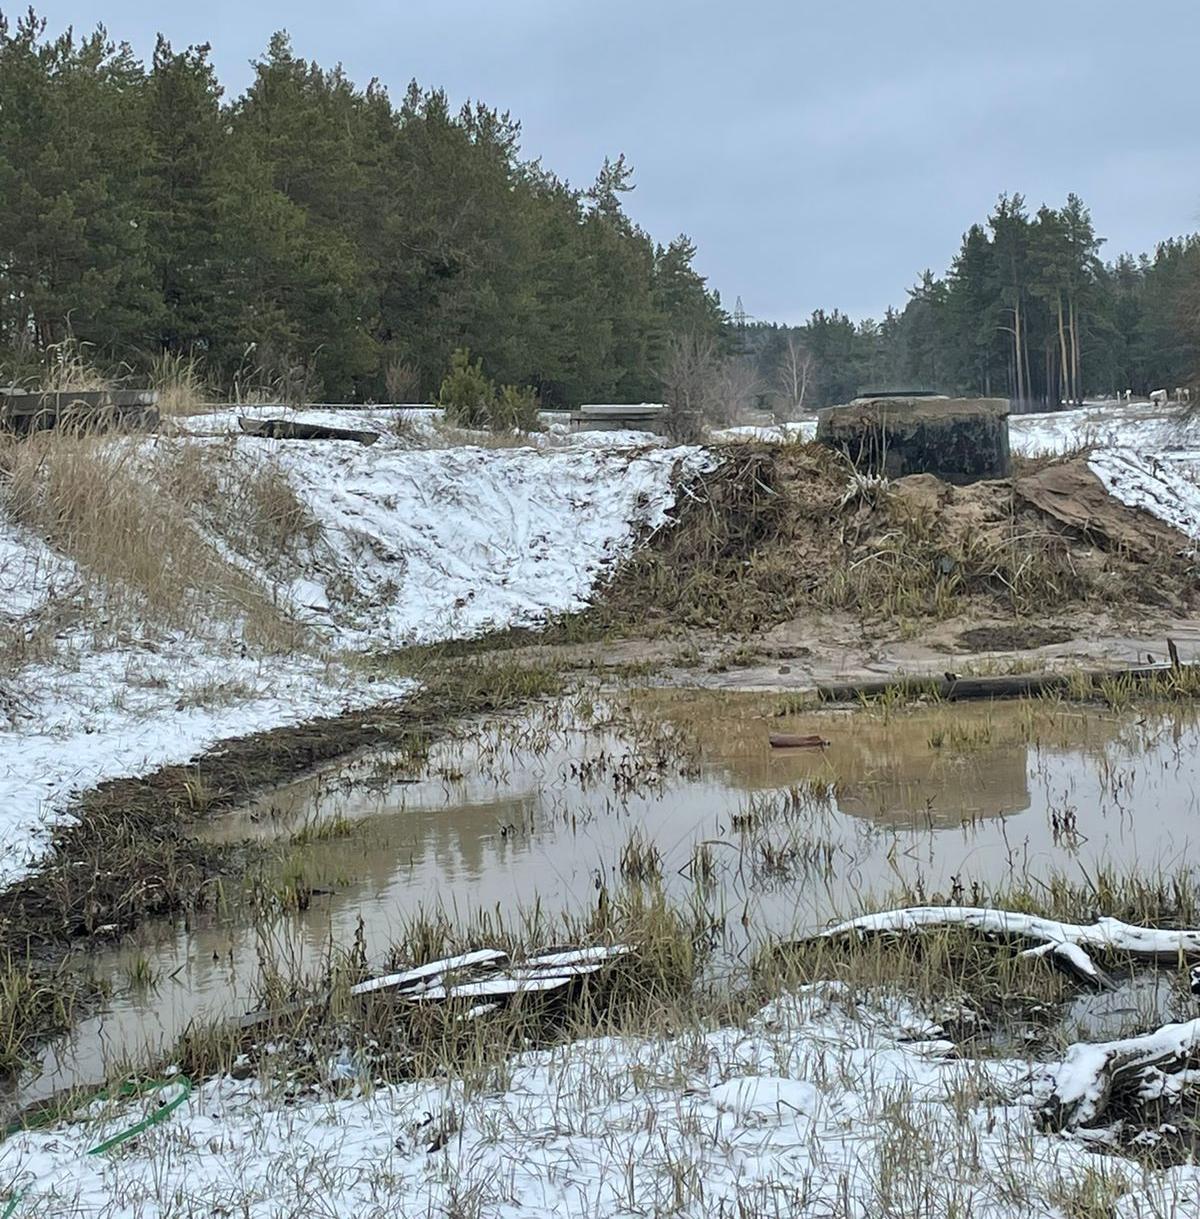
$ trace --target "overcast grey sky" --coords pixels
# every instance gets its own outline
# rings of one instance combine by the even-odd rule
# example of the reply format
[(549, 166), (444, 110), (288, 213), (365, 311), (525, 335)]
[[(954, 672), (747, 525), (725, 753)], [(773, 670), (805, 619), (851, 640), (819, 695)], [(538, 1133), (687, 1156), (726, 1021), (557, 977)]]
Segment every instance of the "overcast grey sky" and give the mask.
[(164, 3), (160, 0), (44, 0), (35, 7), (56, 27), (105, 25), (147, 56), (159, 28), (177, 45), (208, 40), (229, 92), (241, 91), (272, 30), (288, 28), (298, 53), (329, 67), (340, 61), (358, 83), (377, 75), (398, 98), (410, 78), (511, 110), (523, 123), (523, 149), (578, 185), (587, 185), (605, 156), (624, 152), (635, 167), (637, 186), (628, 210), (660, 241), (686, 231), (700, 246), (699, 265), (731, 309), (739, 294), (752, 317), (797, 321), (819, 305), (866, 317), (898, 303), (923, 267), (944, 270), (968, 224), (983, 218), (1001, 190), (1021, 191), (1034, 206), (1076, 190), (1090, 205), (1107, 254), (1151, 249), (1158, 239), (1200, 228), (1200, 131), (1195, 74), (1200, 58), (1200, 0), (1011, 0), (1004, 5), (976, 0), (740, 0), (587, 0), (277, 0)]

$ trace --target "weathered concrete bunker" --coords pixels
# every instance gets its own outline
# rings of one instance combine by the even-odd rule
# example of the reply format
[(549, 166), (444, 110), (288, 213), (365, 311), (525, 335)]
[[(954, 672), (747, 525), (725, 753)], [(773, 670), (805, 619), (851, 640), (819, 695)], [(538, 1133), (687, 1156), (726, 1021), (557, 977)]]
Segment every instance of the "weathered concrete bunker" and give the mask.
[(892, 478), (927, 472), (955, 485), (1009, 476), (1011, 469), (1008, 424), (1009, 403), (1006, 399), (952, 398), (935, 396), (870, 396), (856, 399), (847, 405), (822, 409), (818, 414), (817, 440), (842, 452), (862, 471)]
[(22, 434), (60, 428), (66, 430), (102, 430), (118, 427), (149, 430), (158, 425), (157, 393), (152, 390), (77, 390), (50, 392), (28, 391), (15, 387), (0, 387), (0, 430)]

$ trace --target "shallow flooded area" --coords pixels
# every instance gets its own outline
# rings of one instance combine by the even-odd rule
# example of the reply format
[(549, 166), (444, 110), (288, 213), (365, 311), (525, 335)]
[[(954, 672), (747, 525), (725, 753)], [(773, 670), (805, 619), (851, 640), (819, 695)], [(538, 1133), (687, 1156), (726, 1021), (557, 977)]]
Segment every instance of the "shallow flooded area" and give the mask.
[[(522, 717), (465, 727), (421, 756), (370, 755), (281, 789), (204, 828), (213, 839), (266, 841), (272, 861), (245, 894), (229, 892), (221, 916), (190, 924), (149, 926), (123, 943), (94, 953), (95, 973), (112, 991), (105, 1007), (48, 1050), (39, 1068), (9, 1086), (9, 1101), (25, 1104), (68, 1086), (95, 1083), (120, 1063), (170, 1047), (191, 1022), (239, 1014), (253, 1004), (262, 961), (315, 971), (332, 950), (362, 940), (369, 961), (381, 964), (407, 921), (442, 913), (459, 926), (488, 915), (499, 925), (585, 915), (627, 883), (659, 882), (670, 898), (706, 909), (716, 945), (713, 967), (732, 974), (744, 968), (757, 944), (811, 930), (904, 888), (911, 897), (976, 902), (1000, 887), (1023, 887), (1059, 873), (1078, 883), (1104, 869), (1148, 875), (1178, 871), (1192, 857), (1197, 821), (1194, 762), (1200, 731), (1191, 711), (1107, 711), (1047, 702), (864, 712), (788, 712), (778, 696), (699, 692), (640, 691), (563, 699)], [(1177, 990), (1150, 977), (1107, 996), (1082, 998), (1063, 1019), (1076, 1031), (1113, 1033), (1169, 1008)], [(773, 749), (770, 735), (819, 735), (824, 748)]]

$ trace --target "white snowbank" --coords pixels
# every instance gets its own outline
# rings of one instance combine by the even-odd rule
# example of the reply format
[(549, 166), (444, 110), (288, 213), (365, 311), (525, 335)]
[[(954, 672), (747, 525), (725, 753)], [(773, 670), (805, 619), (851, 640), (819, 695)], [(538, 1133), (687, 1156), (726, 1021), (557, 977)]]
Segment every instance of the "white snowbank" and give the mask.
[[(961, 1215), (1010, 1219), (1064, 1214), (1055, 1203), (1086, 1184), (1096, 1165), (1095, 1152), (1078, 1140), (1039, 1135), (1034, 1125), (1026, 1062), (959, 1058), (936, 1024), (898, 1000), (865, 1001), (831, 983), (771, 1003), (748, 1026), (663, 1040), (596, 1039), (523, 1055), (512, 1062), (501, 1087), (464, 1093), (460, 1082), (419, 1082), (378, 1088), (363, 1096), (284, 1103), (263, 1098), (256, 1083), (221, 1080), (203, 1086), (171, 1117), (112, 1155), (88, 1157), (85, 1149), (128, 1126), (143, 1110), (127, 1105), (89, 1121), (15, 1136), (0, 1147), (0, 1179), (25, 1190), (29, 1213), (155, 1219), (182, 1214), (236, 1214), (247, 1219), (317, 1213), (330, 1216), (469, 1214), (533, 1218), (570, 1215), (802, 1216)], [(1195, 1168), (1162, 1173), (1112, 1159), (1105, 1164), (1106, 1180), (1125, 1187), (1121, 1213), (1195, 1214), (1196, 1210), (1148, 1209), (1188, 1197), (1200, 1176)], [(358, 1055), (346, 1053), (343, 1072), (353, 1075)]]
[(1200, 487), (1194, 479), (1200, 468), (1178, 463), (1171, 464), (1153, 455), (1142, 455), (1130, 449), (1103, 449), (1090, 454), (1088, 464), (1112, 496), (1129, 506), (1143, 509), (1189, 537), (1200, 541)]
[(550, 615), (582, 608), (599, 578), (648, 531), (664, 526), (674, 499), (674, 480), (712, 461), (699, 449), (654, 449), (632, 452), (606, 447), (541, 453), (530, 449), (483, 449), (403, 450), (375, 445), (256, 441), (247, 442), (273, 454), (324, 531), (324, 542), (302, 584), (280, 590), (309, 620), (321, 624), (342, 645), (379, 648), (477, 634), (490, 629), (538, 622)]
[[(275, 441), (243, 436), (237, 442), (238, 461), (214, 464), (226, 479), (252, 479), (260, 463), (280, 468), (322, 532), (299, 566), (280, 576), (211, 536), (212, 545), (317, 632), (321, 651), (383, 650), (525, 624), (585, 606), (599, 578), (645, 534), (664, 525), (674, 500), (674, 480), (711, 462), (704, 450), (650, 447), (601, 432), (561, 448), (410, 448), (398, 431), (379, 427), (388, 412), (373, 408), (336, 414), (338, 423), (381, 429), (377, 443)], [(229, 642), (230, 623), (215, 624), (209, 638), (181, 639), (136, 623), (117, 643), (97, 644), (88, 628), (100, 605), (73, 600), (86, 575), (29, 533), (0, 520), (0, 612), (20, 632), (55, 598), (79, 613), (81, 622), (58, 639), (58, 656), (5, 677), (0, 710), (0, 818), (0, 884), (11, 883), (46, 849), (50, 829), (77, 793), (107, 778), (142, 774), (165, 763), (185, 761), (219, 740), (401, 696), (406, 684), (376, 685), (363, 672), (302, 654), (256, 662)], [(184, 436), (145, 441), (114, 437), (113, 444), (224, 446), (237, 410), (187, 420)], [(428, 412), (406, 410), (418, 427), (432, 428)], [(330, 412), (310, 411), (299, 417), (330, 421)]]
[(1131, 507), (1143, 509), (1191, 538), (1200, 538), (1200, 417), (1190, 417), (1177, 408), (1145, 403), (1112, 403), (1091, 404), (1075, 410), (1032, 415), (1014, 415), (1009, 418), (1010, 445), (1015, 454), (1030, 457), (1060, 455), (1088, 447), (1088, 464), (1112, 496)]
[(789, 422), (773, 425), (742, 425), (713, 430), (710, 434), (711, 441), (722, 442), (745, 440), (758, 441), (770, 443), (782, 443), (812, 440), (816, 434), (817, 422), (815, 418)]
[(412, 688), (409, 682), (368, 682), (343, 666), (300, 655), (259, 660), (212, 651), (198, 640), (158, 638), (112, 650), (84, 650), (55, 662), (27, 667), (5, 685), (10, 718), (0, 737), (0, 885), (11, 883), (26, 873), (48, 847), (52, 828), (61, 821), (74, 795), (111, 778), (141, 775), (168, 763), (185, 761), (222, 740), (402, 697)]
[(1200, 418), (1188, 418), (1177, 409), (1148, 403), (1111, 403), (1085, 406), (1076, 410), (1009, 416), (1010, 445), (1014, 453), (1029, 457), (1057, 455), (1087, 446), (1102, 448), (1126, 448), (1163, 457), (1200, 450)]

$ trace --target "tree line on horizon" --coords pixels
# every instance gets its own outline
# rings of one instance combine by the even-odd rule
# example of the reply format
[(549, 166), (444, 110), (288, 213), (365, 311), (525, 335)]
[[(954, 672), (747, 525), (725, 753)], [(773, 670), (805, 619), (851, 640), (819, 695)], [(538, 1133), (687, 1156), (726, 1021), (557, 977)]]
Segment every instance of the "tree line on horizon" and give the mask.
[(1060, 209), (1044, 205), (1032, 214), (1021, 194), (1002, 194), (986, 221), (970, 226), (948, 271), (939, 277), (928, 269), (918, 278), (903, 309), (888, 309), (882, 320), (855, 321), (838, 310), (816, 309), (802, 326), (755, 324), (740, 329), (739, 341), (760, 401), (785, 414), (847, 401), (864, 390), (903, 388), (1010, 398), (1020, 408), (1052, 408), (1096, 395), (1146, 394), (1155, 389), (1191, 386), (1200, 378), (1200, 235), (1163, 240), (1151, 255), (1121, 255), (1109, 263), (1099, 257), (1103, 242), (1082, 199), (1072, 193)]
[(1002, 195), (987, 219), (969, 228), (950, 269), (921, 274), (905, 305), (871, 321), (820, 308), (801, 326), (733, 325), (694, 264), (696, 248), (685, 235), (660, 245), (631, 219), (622, 203), (633, 182), (624, 157), (606, 161), (591, 186), (579, 190), (521, 153), (519, 123), (479, 102), (453, 111), (444, 92), (411, 85), (398, 105), (376, 80), (359, 88), (343, 72), (297, 58), (285, 33), (273, 35), (244, 93), (227, 99), (204, 44), (177, 51), (161, 36), (148, 65), (105, 32), (52, 34), (32, 9), (14, 21), (0, 18), (0, 384), (34, 379), (65, 340), (78, 340), (99, 363), (144, 378), (163, 356), (196, 361), (209, 383), (232, 395), (277, 394), (310, 400), (409, 401), (433, 399), (453, 361), (475, 357), (488, 380), (547, 406), (674, 397), (723, 422), (754, 406), (788, 414), (846, 400), (866, 388), (910, 388), (1002, 396), (1028, 407), (1189, 384), (1200, 376), (1200, 236), (1166, 240), (1151, 254), (1105, 262), (1089, 211), (1078, 197), (1032, 212), (1020, 194)]
[(477, 352), (495, 381), (530, 387), (546, 405), (645, 399), (656, 394), (672, 334), (721, 334), (725, 314), (693, 264), (695, 248), (685, 236), (658, 245), (623, 209), (632, 174), (623, 157), (606, 161), (590, 188), (579, 190), (520, 153), (518, 122), (480, 103), (453, 111), (444, 92), (412, 84), (398, 105), (376, 80), (359, 89), (338, 67), (328, 70), (296, 56), (285, 33), (273, 35), (244, 94), (227, 99), (203, 44), (176, 51), (161, 35), (148, 65), (105, 33), (52, 35), (32, 9), (14, 21), (0, 17), (0, 384), (29, 375), (68, 337), (87, 346), (94, 358), (144, 374), (163, 353), (198, 359), (210, 381), (230, 392), (294, 384), (310, 399), (415, 401), (434, 395), (456, 349)]

